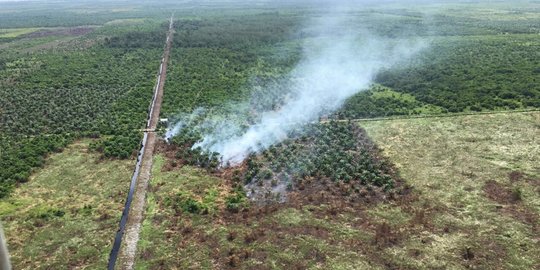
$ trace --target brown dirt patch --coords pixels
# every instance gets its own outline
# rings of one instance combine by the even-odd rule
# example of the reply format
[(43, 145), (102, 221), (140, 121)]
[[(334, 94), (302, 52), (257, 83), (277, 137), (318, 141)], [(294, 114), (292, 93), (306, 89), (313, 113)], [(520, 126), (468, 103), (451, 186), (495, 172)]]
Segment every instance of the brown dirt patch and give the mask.
[[(483, 190), (488, 198), (500, 204), (504, 204), (504, 207), (500, 208), (502, 212), (525, 224), (532, 226), (533, 232), (538, 232), (540, 219), (537, 214), (526, 207), (521, 203), (521, 193), (518, 188), (512, 189), (492, 180), (485, 183)], [(523, 175), (512, 172), (509, 176), (510, 180), (519, 181), (516, 179), (523, 179)]]
[[(508, 174), (508, 178), (512, 183), (525, 182), (526, 182), (537, 188), (540, 188), (540, 178), (537, 178), (529, 176), (521, 172), (517, 171), (513, 171)], [(539, 191), (540, 193), (540, 189), (536, 189)]]
[(517, 171), (513, 171), (508, 174), (509, 181), (510, 180), (512, 182), (517, 182), (523, 179), (524, 178), (524, 174), (521, 172)]
[(490, 180), (485, 183), (483, 190), (488, 198), (501, 204), (511, 204), (519, 202), (521, 198), (517, 190), (513, 191), (501, 184), (493, 180)]
[[(505, 247), (501, 245), (494, 240), (484, 240), (480, 242), (471, 242), (470, 244), (459, 250), (459, 254), (462, 259), (461, 264), (465, 267), (471, 269), (476, 269), (478, 266), (487, 265), (502, 258), (506, 257), (506, 251)], [(470, 239), (475, 239), (475, 237), (471, 236)]]

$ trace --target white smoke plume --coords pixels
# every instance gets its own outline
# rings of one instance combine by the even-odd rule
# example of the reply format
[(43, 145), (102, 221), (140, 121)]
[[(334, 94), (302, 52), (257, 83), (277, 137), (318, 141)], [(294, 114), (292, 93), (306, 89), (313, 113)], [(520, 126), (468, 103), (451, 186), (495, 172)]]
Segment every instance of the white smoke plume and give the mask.
[(165, 140), (169, 143), (172, 137), (173, 137), (181, 131), (184, 127), (189, 126), (196, 122), (198, 118), (204, 115), (205, 111), (203, 108), (198, 108), (188, 115), (180, 115), (178, 116), (178, 120), (174, 121), (174, 124), (169, 126), (166, 131), (164, 135)]
[(314, 121), (318, 121), (320, 117), (339, 109), (346, 99), (358, 92), (368, 88), (377, 72), (410, 57), (426, 46), (424, 42), (410, 39), (392, 39), (374, 36), (365, 31), (353, 30), (347, 30), (348, 20), (347, 16), (340, 15), (321, 18), (310, 24), (305, 30), (310, 33), (316, 33), (318, 37), (307, 40), (303, 46), (303, 58), (290, 74), (285, 86), (290, 94), (284, 104), (279, 108), (259, 113), (260, 117), (259, 121), (245, 129), (237, 127), (237, 121), (221, 121), (206, 133), (203, 140), (193, 145), (209, 151), (221, 153), (223, 164), (235, 165), (242, 162), (249, 154), (259, 152), (286, 139), (291, 130)]

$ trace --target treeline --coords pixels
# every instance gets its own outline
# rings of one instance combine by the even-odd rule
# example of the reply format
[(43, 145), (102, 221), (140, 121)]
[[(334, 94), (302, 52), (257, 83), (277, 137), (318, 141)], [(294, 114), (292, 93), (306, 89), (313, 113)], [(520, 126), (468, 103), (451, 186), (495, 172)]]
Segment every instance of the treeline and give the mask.
[(175, 21), (174, 25), (176, 30), (175, 47), (194, 48), (225, 48), (235, 50), (250, 50), (259, 46), (270, 45), (290, 39), (297, 30), (301, 18), (289, 15), (283, 15), (278, 12), (271, 12), (252, 15), (244, 15), (216, 17), (211, 18)]
[(374, 85), (369, 89), (361, 92), (349, 98), (341, 108), (331, 116), (331, 118), (346, 119), (379, 117), (405, 115), (430, 114), (442, 113), (444, 110), (441, 108), (433, 105), (418, 101), (415, 97), (409, 94), (396, 92), (390, 89), (378, 85)]
[(129, 32), (121, 35), (110, 37), (105, 37), (104, 42), (105, 46), (112, 48), (148, 48), (146, 49), (155, 48), (163, 48), (165, 43), (165, 33), (162, 31), (153, 31), (151, 32)]
[(523, 109), (540, 107), (540, 69), (538, 65), (540, 58), (536, 52), (540, 49), (540, 42), (533, 36), (523, 35), (513, 36), (493, 36), (442, 38), (436, 41), (425, 51), (412, 60), (395, 67), (380, 72), (375, 79), (376, 82), (390, 88), (391, 95), (378, 95), (379, 90), (373, 89), (361, 92), (348, 99), (344, 105), (334, 116), (342, 119), (376, 117), (398, 115), (431, 114), (436, 113)]
[(0, 10), (4, 11), (0, 17), (0, 27), (5, 28), (49, 27), (68, 27), (86, 25), (101, 25), (113, 20), (137, 18), (157, 18), (164, 19), (172, 13), (168, 10), (159, 9), (158, 3), (153, 3), (151, 7), (144, 7), (139, 3), (130, 3), (130, 8), (119, 11), (113, 11), (118, 8), (118, 3), (109, 3), (105, 1), (100, 1), (98, 7), (94, 4), (87, 4), (80, 1), (66, 2), (43, 2), (7, 1), (0, 3)]
[(418, 100), (428, 104), (432, 104), (443, 108), (450, 112), (474, 111), (504, 109), (513, 109), (531, 107), (540, 107), (540, 69), (538, 65), (540, 59), (537, 53), (540, 49), (540, 43), (536, 37), (530, 36), (490, 37), (483, 37), (465, 38), (452, 41), (445, 39), (434, 43), (429, 51), (421, 54), (411, 63), (405, 67), (392, 69), (382, 72), (377, 76), (376, 81), (397, 91), (411, 94)]

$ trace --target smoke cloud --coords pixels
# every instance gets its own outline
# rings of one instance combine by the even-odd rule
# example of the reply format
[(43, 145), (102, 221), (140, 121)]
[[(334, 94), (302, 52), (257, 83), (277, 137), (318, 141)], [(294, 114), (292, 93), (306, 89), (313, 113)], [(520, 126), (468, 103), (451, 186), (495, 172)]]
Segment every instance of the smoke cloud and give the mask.
[[(378, 72), (410, 57), (425, 47), (427, 43), (410, 38), (391, 39), (355, 29), (347, 29), (348, 21), (351, 17), (337, 14), (312, 21), (303, 30), (316, 37), (308, 39), (304, 42), (302, 59), (289, 75), (281, 87), (286, 89), (286, 97), (279, 107), (272, 110), (258, 112), (259, 117), (255, 124), (245, 127), (239, 127), (237, 119), (228, 119), (216, 121), (207, 120), (203, 124), (204, 138), (193, 146), (221, 154), (223, 164), (240, 164), (249, 154), (259, 152), (286, 139), (292, 130), (316, 121), (321, 117), (339, 109), (347, 98), (369, 87)], [(178, 132), (184, 122), (180, 122), (170, 128), (167, 134), (171, 136)], [(270, 92), (275, 91), (271, 86), (262, 91)], [(253, 95), (251, 104), (256, 103), (257, 96)]]

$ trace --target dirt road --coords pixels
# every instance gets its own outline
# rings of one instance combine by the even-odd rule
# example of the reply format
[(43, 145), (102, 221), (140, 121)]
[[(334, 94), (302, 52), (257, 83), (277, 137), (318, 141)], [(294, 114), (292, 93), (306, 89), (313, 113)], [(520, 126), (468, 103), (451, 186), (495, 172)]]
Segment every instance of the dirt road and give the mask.
[(145, 207), (145, 198), (151, 171), (154, 148), (157, 137), (155, 130), (159, 121), (160, 112), (163, 95), (163, 89), (166, 77), (167, 69), (167, 62), (169, 58), (173, 32), (173, 18), (171, 15), (169, 27), (167, 34), (164, 54), (160, 65), (158, 77), (154, 91), (154, 95), (149, 110), (149, 116), (142, 143), (139, 157), (131, 184), (130, 189), (120, 224), (120, 228), (117, 234), (110, 257), (108, 269), (133, 269), (135, 259), (137, 243), (139, 239), (139, 235)]

